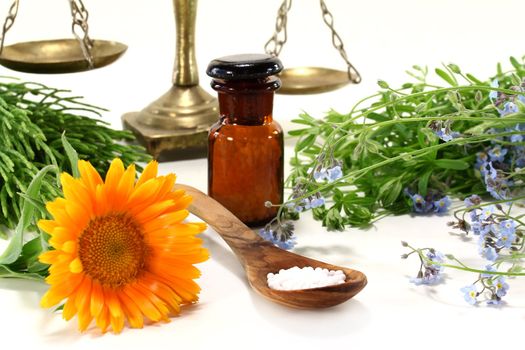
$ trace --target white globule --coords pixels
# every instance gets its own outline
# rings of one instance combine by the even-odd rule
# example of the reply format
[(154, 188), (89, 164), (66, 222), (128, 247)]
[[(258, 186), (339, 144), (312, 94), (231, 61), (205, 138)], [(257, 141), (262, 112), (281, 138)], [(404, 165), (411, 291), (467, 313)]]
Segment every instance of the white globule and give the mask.
[(309, 266), (301, 268), (296, 266), (285, 270), (281, 269), (277, 274), (269, 273), (267, 276), (267, 281), (269, 288), (277, 290), (291, 290), (308, 289), (336, 285), (344, 283), (346, 277), (343, 271), (339, 270), (332, 270), (324, 269), (319, 267), (315, 268)]

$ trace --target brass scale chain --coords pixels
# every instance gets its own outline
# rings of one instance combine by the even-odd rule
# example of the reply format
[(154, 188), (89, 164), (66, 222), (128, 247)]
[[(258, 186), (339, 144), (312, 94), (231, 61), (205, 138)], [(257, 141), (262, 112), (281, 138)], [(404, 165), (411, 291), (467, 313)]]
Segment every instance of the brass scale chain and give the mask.
[[(72, 19), (72, 33), (78, 41), (84, 57), (88, 64), (91, 70), (93, 67), (93, 58), (92, 53), (94, 41), (88, 36), (88, 18), (89, 14), (81, 0), (69, 0)], [(0, 55), (3, 50), (6, 32), (12, 27), (17, 15), (19, 6), (19, 0), (14, 0), (14, 1), (9, 10), (2, 29), (2, 33), (0, 39)]]
[[(292, 0), (284, 0), (278, 10), (275, 27), (275, 31), (272, 37), (267, 42), (264, 46), (265, 52), (273, 56), (278, 56), (287, 40), (287, 16), (292, 4)], [(324, 0), (320, 0), (320, 5), (324, 22), (332, 32), (332, 45), (337, 49), (347, 66), (347, 71), (349, 80), (354, 83), (360, 83), (361, 77), (359, 73), (349, 60), (342, 41), (339, 35), (334, 28), (334, 19), (327, 7)]]

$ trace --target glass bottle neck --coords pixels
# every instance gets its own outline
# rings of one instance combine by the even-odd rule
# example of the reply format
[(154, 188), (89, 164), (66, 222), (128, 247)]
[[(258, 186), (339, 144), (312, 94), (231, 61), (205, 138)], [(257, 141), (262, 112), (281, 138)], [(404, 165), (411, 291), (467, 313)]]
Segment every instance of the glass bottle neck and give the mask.
[(279, 79), (275, 77), (269, 77), (262, 79), (229, 81), (215, 80), (212, 81), (212, 86), (218, 93), (219, 107), (221, 119), (227, 124), (250, 125), (261, 125), (272, 121), (272, 115), (274, 91), (281, 86)]

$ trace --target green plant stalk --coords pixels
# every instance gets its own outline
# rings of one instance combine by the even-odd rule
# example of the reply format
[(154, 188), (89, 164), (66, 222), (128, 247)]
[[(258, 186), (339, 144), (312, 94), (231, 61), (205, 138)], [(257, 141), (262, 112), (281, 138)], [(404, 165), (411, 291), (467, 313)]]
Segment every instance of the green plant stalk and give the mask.
[(134, 140), (134, 136), (128, 131), (110, 129), (107, 123), (99, 119), (104, 109), (93, 106), (82, 101), (80, 97), (68, 96), (69, 91), (50, 88), (38, 83), (31, 83), (0, 79), (0, 231), (5, 238), (5, 228), (14, 229), (20, 220), (22, 200), (18, 193), (25, 193), (29, 184), (39, 170), (51, 163), (60, 169), (56, 176), (47, 175), (42, 183), (42, 192), (39, 201), (44, 202), (59, 195), (58, 173), (62, 171), (71, 172), (72, 168), (62, 138), (65, 133), (69, 145), (77, 151), (79, 159), (89, 160), (103, 176), (110, 161), (118, 156), (126, 165), (137, 162), (146, 162), (151, 159), (142, 147), (122, 143)]
[(407, 244), (407, 247), (416, 252), (423, 261), (428, 264), (431, 265), (441, 266), (473, 273), (492, 275), (511, 276), (518, 277), (525, 276), (525, 273), (512, 272), (504, 271), (488, 271), (469, 267), (461, 263), (460, 265), (456, 265), (444, 263), (440, 263), (436, 261), (431, 260), (424, 255), (421, 249), (417, 249)]
[[(489, 139), (496, 139), (500, 137), (517, 134), (520, 132), (505, 132), (503, 133), (491, 134), (487, 135), (475, 136), (468, 138), (462, 138), (417, 150), (399, 155), (385, 160), (379, 163), (369, 166), (365, 168), (352, 171), (332, 183), (321, 184), (313, 190), (305, 193), (305, 194), (285, 203), (294, 202), (298, 202), (303, 199), (313, 195), (318, 192), (321, 192), (335, 186), (339, 183), (348, 182), (351, 180), (355, 180), (375, 169), (380, 168), (400, 160), (402, 160), (408, 157), (415, 157), (413, 158), (421, 157), (433, 151), (456, 145), (466, 144), (470, 144), (478, 142), (483, 142)], [(283, 205), (279, 208), (277, 216), (282, 217), (285, 206)], [(503, 200), (492, 203), (503, 203), (508, 202), (508, 200)], [(519, 197), (520, 199), (525, 197)]]
[[(520, 91), (506, 88), (495, 88), (470, 75), (459, 72), (458, 76), (472, 85), (458, 86), (453, 72), (449, 69), (439, 73), (454, 85), (446, 88), (425, 83), (426, 77), (417, 78), (421, 83), (404, 85), (401, 90), (386, 89), (374, 95), (360, 100), (346, 117), (331, 111), (323, 122), (304, 114), (293, 121), (307, 128), (291, 131), (290, 135), (299, 137), (292, 163), (292, 171), (286, 182), (287, 186), (294, 187), (299, 181), (306, 182), (307, 190), (299, 197), (293, 197), (297, 201), (320, 192), (325, 198), (327, 205), (317, 211), (316, 218), (324, 221), (328, 213), (341, 213), (340, 222), (326, 224), (329, 229), (351, 224), (365, 225), (388, 213), (406, 213), (411, 209), (408, 200), (401, 192), (383, 195), (380, 190), (391, 187), (397, 191), (418, 185), (423, 194), (428, 189), (439, 189), (443, 193), (459, 196), (470, 193), (481, 193), (485, 191), (472, 168), (465, 168), (475, 160), (474, 154), (484, 149), (491, 141), (506, 144), (496, 138), (512, 134), (499, 132), (491, 135), (486, 133), (487, 128), (513, 126), (524, 121), (524, 108), (518, 113), (501, 118), (488, 97), (488, 92), (495, 91), (513, 96), (524, 94)], [(326, 161), (331, 153), (343, 163), (344, 177), (333, 183), (316, 183), (306, 169), (324, 165), (321, 161)], [(453, 130), (462, 133), (463, 137), (446, 143), (439, 143), (436, 137), (420, 131), (428, 128), (430, 122), (439, 123), (452, 123)], [(506, 74), (498, 70), (501, 87), (513, 85), (513, 70)], [(357, 221), (353, 220), (351, 208), (357, 207), (371, 214)], [(521, 186), (523, 174), (514, 174), (516, 186)], [(357, 107), (367, 101), (373, 101), (379, 99), (366, 108)], [(282, 206), (279, 212), (281, 217), (285, 211)], [(317, 157), (321, 154), (325, 155), (324, 160)], [(514, 135), (524, 133), (515, 130)], [(397, 186), (387, 186), (395, 182)], [(422, 177), (428, 180), (422, 183)]]

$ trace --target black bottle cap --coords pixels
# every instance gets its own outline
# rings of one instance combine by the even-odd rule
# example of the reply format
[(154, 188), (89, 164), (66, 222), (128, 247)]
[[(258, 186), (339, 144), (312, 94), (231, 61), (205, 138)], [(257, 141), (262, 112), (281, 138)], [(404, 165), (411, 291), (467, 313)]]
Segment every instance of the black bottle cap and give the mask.
[(283, 68), (281, 61), (276, 57), (265, 54), (241, 54), (239, 55), (227, 56), (212, 60), (209, 64), (206, 71), (207, 75), (213, 78), (228, 80), (235, 80), (256, 79), (278, 74)]

